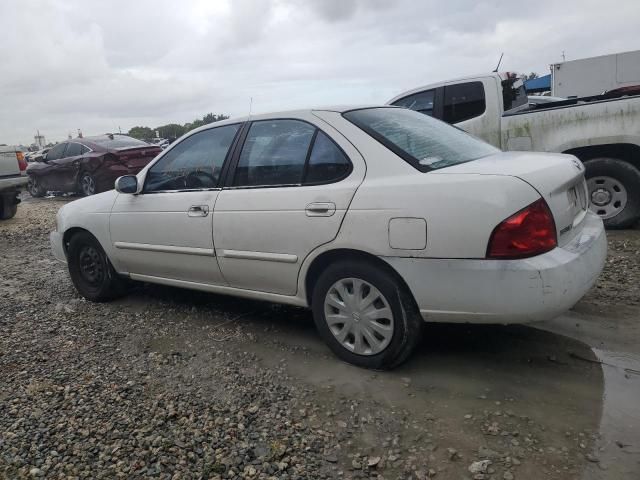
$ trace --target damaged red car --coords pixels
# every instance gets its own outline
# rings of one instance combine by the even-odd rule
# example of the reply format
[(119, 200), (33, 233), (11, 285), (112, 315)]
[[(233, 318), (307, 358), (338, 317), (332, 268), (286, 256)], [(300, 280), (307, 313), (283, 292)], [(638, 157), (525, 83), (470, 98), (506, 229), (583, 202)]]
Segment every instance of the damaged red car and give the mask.
[(119, 176), (136, 174), (163, 150), (161, 148), (122, 134), (106, 134), (100, 136), (77, 138), (60, 143), (51, 148), (41, 159), (30, 164), (27, 170), (29, 193), (35, 197), (44, 196), (48, 191), (81, 193), (87, 196), (113, 189), (115, 181)]

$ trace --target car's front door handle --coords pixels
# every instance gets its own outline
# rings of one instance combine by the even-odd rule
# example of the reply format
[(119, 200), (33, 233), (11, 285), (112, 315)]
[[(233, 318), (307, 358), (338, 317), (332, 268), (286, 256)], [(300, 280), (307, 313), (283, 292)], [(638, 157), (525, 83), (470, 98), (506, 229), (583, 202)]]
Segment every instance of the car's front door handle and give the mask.
[(187, 212), (189, 217), (205, 217), (208, 215), (209, 211), (209, 206), (207, 205), (194, 205), (189, 208), (188, 212)]
[(307, 205), (305, 211), (307, 216), (331, 216), (336, 212), (336, 207), (334, 203), (330, 202), (315, 202)]

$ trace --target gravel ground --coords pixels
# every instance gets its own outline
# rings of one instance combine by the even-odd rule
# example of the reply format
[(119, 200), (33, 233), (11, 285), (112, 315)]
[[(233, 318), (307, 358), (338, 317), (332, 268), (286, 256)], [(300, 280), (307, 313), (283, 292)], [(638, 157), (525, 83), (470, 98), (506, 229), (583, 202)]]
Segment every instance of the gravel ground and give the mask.
[[(602, 375), (588, 348), (570, 339), (526, 327), (433, 327), (422, 351), (403, 368), (386, 374), (365, 371), (338, 362), (316, 338), (308, 311), (157, 286), (138, 285), (127, 298), (109, 304), (91, 304), (77, 296), (64, 266), (51, 257), (47, 241), (57, 210), (68, 198), (50, 198), (23, 202), (16, 218), (0, 225), (0, 416), (0, 478), (204, 478), (290, 479), (345, 478), (452, 479), (579, 478), (585, 465), (599, 461), (593, 450), (602, 403)], [(612, 234), (611, 253), (604, 275), (585, 301), (600, 305), (638, 306), (640, 231)]]

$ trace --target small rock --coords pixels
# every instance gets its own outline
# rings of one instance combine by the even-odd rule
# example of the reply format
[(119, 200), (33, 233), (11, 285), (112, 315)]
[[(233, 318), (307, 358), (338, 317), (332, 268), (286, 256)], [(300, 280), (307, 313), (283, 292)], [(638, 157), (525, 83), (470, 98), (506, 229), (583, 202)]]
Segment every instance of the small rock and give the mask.
[(374, 457), (369, 457), (367, 461), (367, 464), (369, 468), (373, 468), (377, 466), (379, 463), (381, 459), (380, 457), (376, 456)]
[(591, 462), (596, 463), (600, 462), (600, 459), (596, 456), (590, 453), (587, 453), (585, 456), (586, 459)]
[(507, 471), (503, 473), (503, 480), (514, 480), (515, 477), (514, 476), (511, 472)]
[(450, 461), (454, 461), (459, 458), (459, 454), (457, 450), (453, 448), (447, 448), (447, 451), (448, 457)]
[(331, 463), (337, 463), (338, 461), (337, 455), (334, 453), (329, 454), (325, 455), (325, 460)]
[(472, 463), (468, 468), (469, 472), (473, 474), (484, 473), (486, 473), (489, 466), (492, 463), (491, 460), (480, 460), (482, 461), (477, 461)]

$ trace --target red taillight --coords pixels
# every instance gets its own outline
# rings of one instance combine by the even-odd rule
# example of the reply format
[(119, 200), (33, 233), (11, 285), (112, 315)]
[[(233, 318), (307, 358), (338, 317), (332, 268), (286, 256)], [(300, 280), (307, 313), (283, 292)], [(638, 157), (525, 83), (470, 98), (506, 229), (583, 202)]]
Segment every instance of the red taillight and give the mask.
[(500, 223), (492, 232), (487, 249), (487, 258), (502, 259), (513, 259), (530, 257), (544, 253), (551, 250), (557, 246), (557, 238), (555, 224), (552, 213), (544, 200), (541, 198)]
[(24, 157), (24, 156), (23, 152), (16, 152), (16, 157), (18, 162), (19, 168), (21, 172), (26, 170), (28, 165)]

